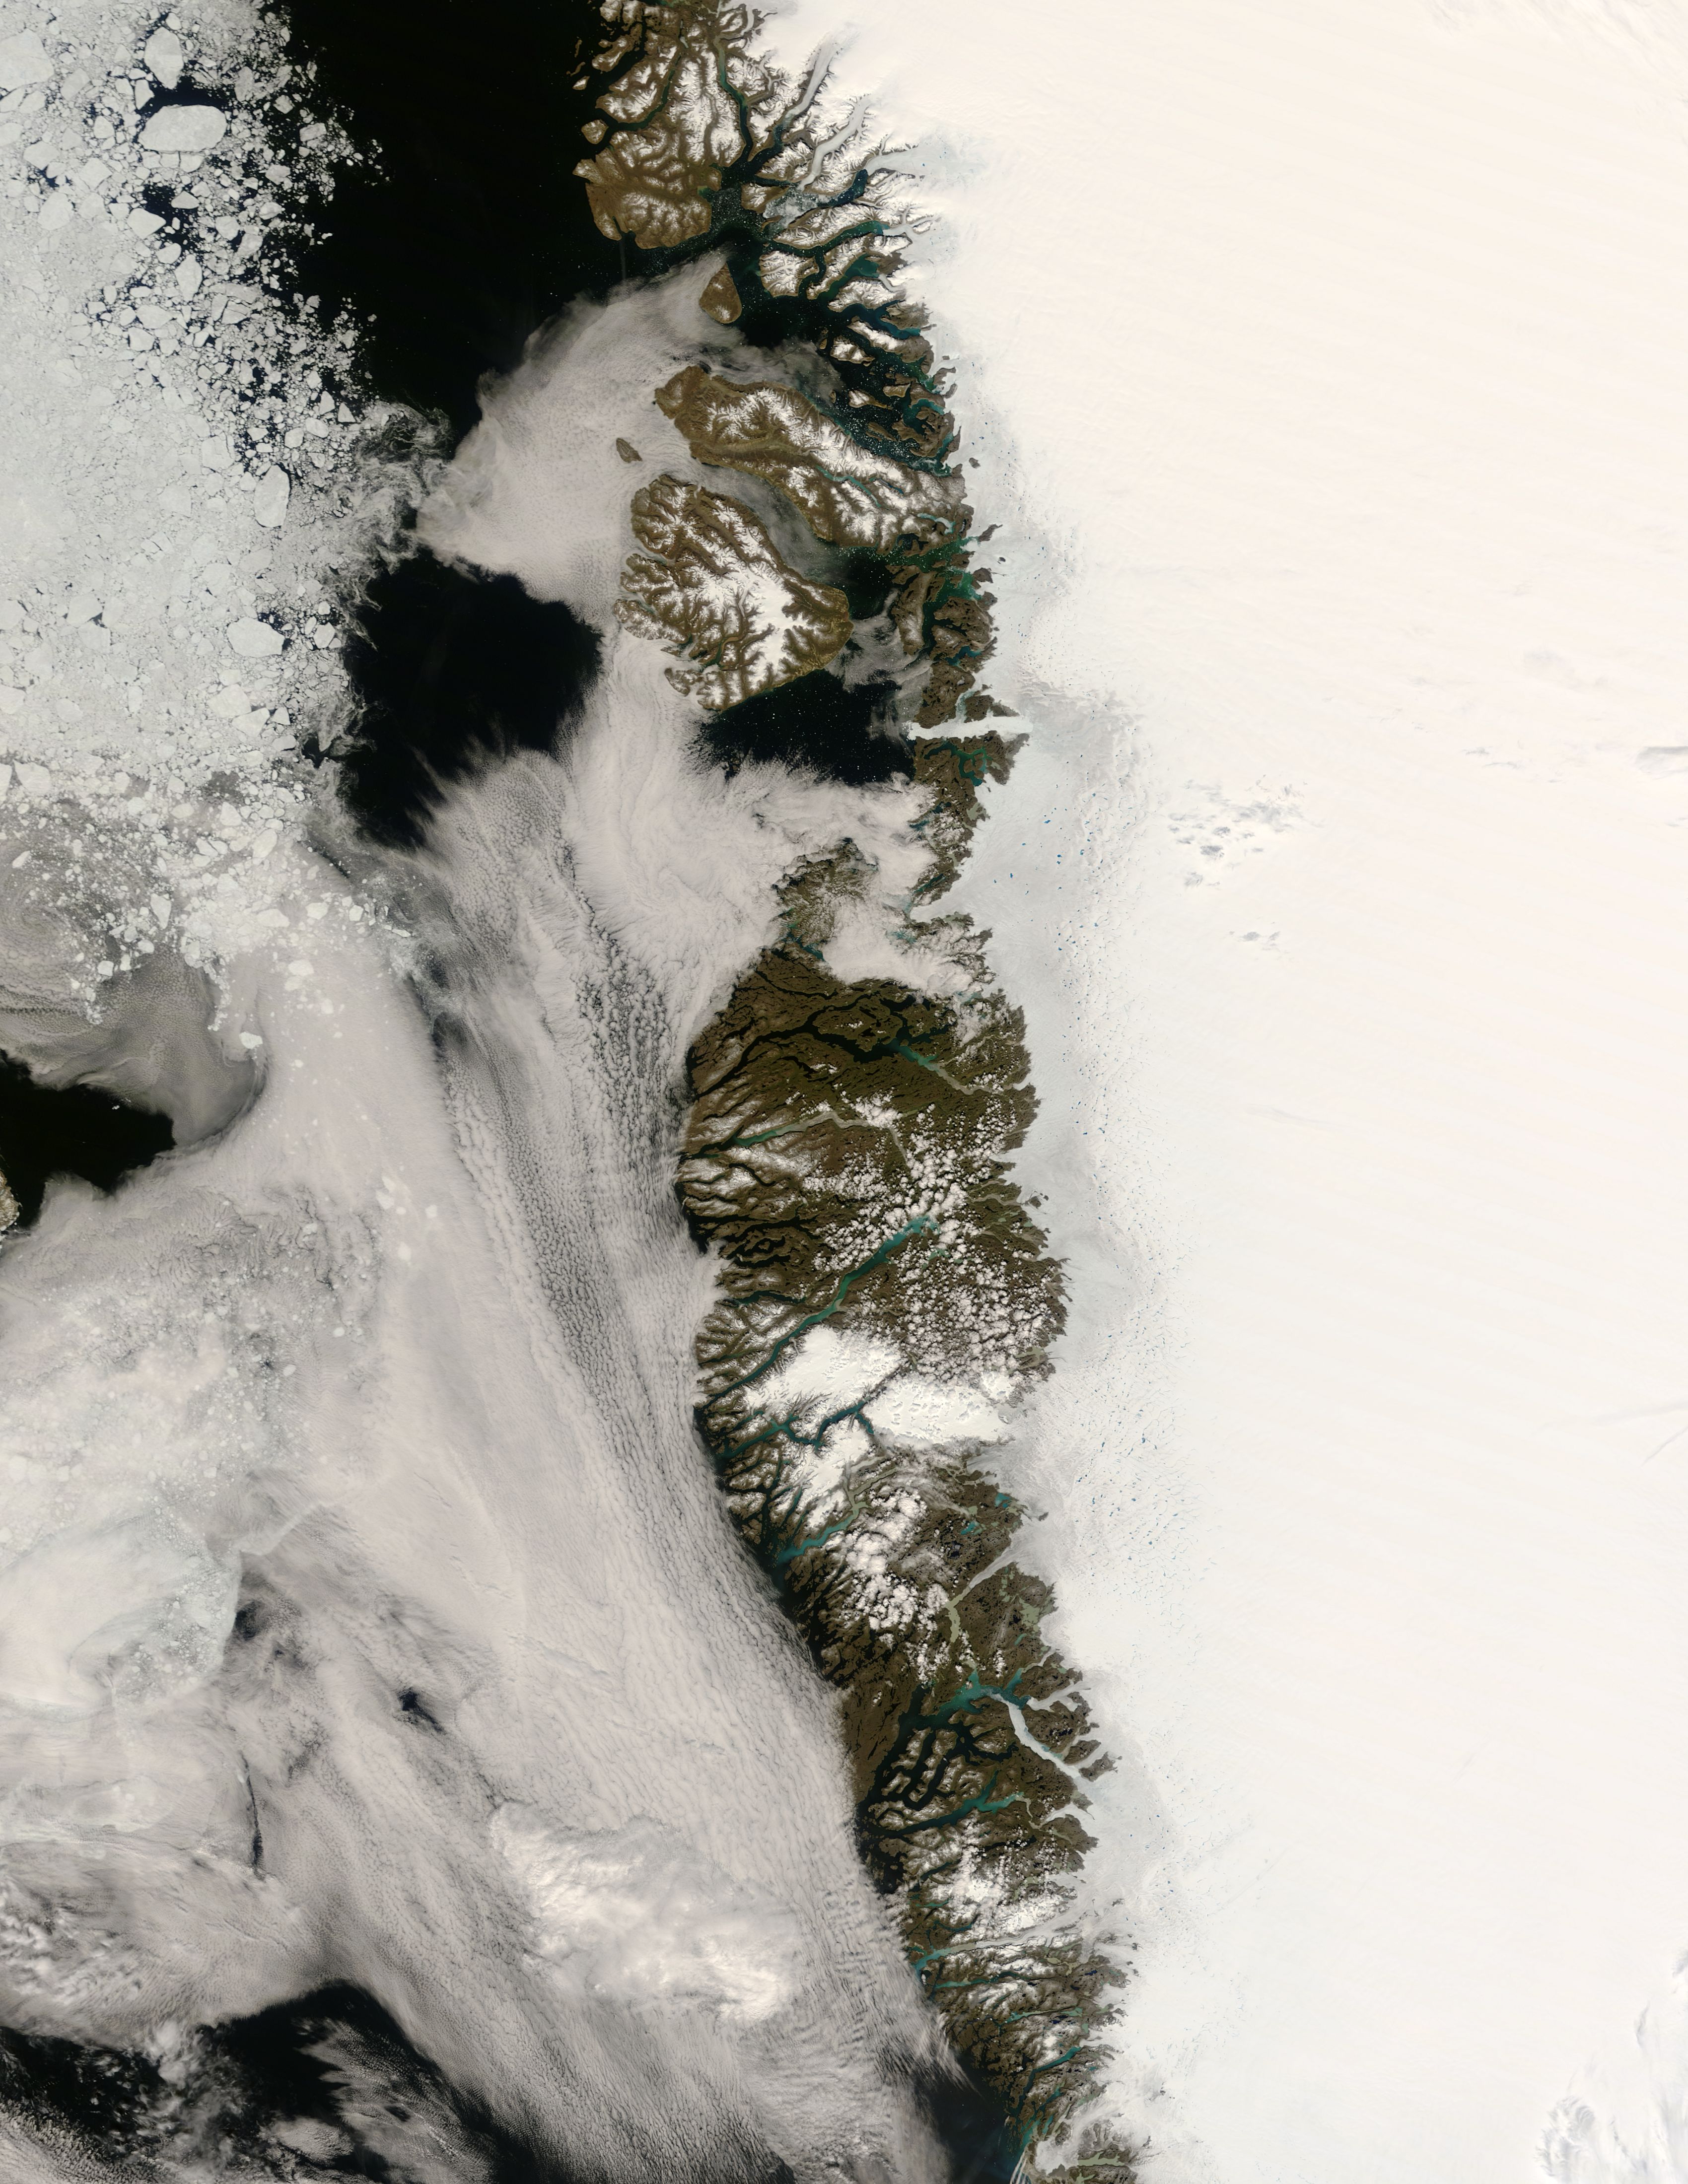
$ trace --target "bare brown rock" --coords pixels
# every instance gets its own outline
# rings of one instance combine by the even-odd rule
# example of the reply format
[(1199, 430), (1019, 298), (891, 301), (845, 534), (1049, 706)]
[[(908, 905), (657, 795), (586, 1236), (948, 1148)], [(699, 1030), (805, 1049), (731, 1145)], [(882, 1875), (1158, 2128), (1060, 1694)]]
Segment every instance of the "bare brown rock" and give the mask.
[(643, 248), (674, 247), (709, 231), (711, 197), (720, 187), (723, 170), (766, 140), (785, 99), (785, 79), (758, 59), (748, 45), (748, 11), (717, 0), (677, 0), (674, 5), (648, 5), (648, 0), (606, 0), (601, 12), (614, 33), (593, 58), (593, 68), (614, 77), (597, 107), (616, 128), (596, 156), (577, 164), (594, 219), (605, 236), (630, 237)]
[(961, 537), (970, 517), (959, 478), (934, 474), (871, 452), (796, 390), (766, 382), (731, 382), (693, 365), (656, 391), (656, 404), (677, 426), (697, 460), (763, 478), (787, 495), (822, 541), (889, 554), (902, 546), (932, 546)]
[(843, 593), (805, 579), (783, 560), (755, 514), (742, 504), (664, 474), (634, 496), (632, 528), (641, 550), (628, 557), (615, 612), (624, 627), (692, 664), (667, 671), (670, 682), (710, 710), (721, 709), (822, 668), (841, 650), (853, 627)]
[(733, 323), (741, 315), (743, 307), (738, 289), (727, 268), (724, 265), (705, 286), (699, 298), (700, 307), (707, 315), (723, 325)]

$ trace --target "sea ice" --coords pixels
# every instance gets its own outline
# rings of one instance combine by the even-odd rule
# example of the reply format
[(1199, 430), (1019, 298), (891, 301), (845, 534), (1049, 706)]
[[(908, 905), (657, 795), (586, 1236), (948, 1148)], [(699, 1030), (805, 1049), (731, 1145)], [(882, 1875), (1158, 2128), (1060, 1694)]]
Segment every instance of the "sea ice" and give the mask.
[(226, 633), (231, 649), (242, 658), (254, 660), (272, 657), (283, 651), (284, 640), (280, 632), (269, 624), (253, 617), (245, 617), (230, 625)]
[[(169, 26), (161, 26), (148, 37), (142, 49), (142, 59), (155, 80), (166, 90), (174, 90), (179, 83), (184, 64), (184, 49), (180, 37)], [(186, 146), (169, 148), (192, 148)]]
[(0, 40), (0, 87), (8, 91), (51, 80), (55, 71), (38, 33), (24, 31)]
[(144, 149), (157, 153), (203, 153), (219, 142), (226, 132), (228, 122), (221, 109), (209, 104), (183, 104), (162, 107), (148, 119), (142, 131), (140, 142)]

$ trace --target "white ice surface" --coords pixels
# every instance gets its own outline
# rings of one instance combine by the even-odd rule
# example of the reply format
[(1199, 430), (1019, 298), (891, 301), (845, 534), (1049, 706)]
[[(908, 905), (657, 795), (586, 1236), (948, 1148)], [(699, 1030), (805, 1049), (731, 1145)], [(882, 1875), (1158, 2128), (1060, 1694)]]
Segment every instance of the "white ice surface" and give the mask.
[[(1027, 1542), (1062, 1586), (1061, 1639), (1089, 1668), (1132, 1763), (1107, 1784), (1095, 1880), (1144, 1943), (1123, 2029), (1117, 2096), (1162, 2149), (1157, 2184), (1525, 2184), (1560, 2098), (1558, 2174), (1596, 2184), (1688, 2176), (1670, 1967), (1688, 1940), (1688, 1659), (1682, 1602), (1688, 1484), (1687, 787), (1668, 756), (1684, 747), (1688, 165), (1683, 8), (1415, 5), (1406, 0), (1092, 0), (1031, 26), (1000, 0), (955, 16), (870, 0), (841, 67), (849, 90), (872, 90), (945, 218), (918, 277), (955, 363), (983, 518), (1001, 520), (1004, 694), (1036, 732), (960, 895), (996, 928), (995, 958), (1028, 1013), (1045, 1110), (1026, 1161), (1073, 1268), (1078, 1303), (1030, 1483), (1054, 1513)], [(779, 28), (794, 54), (836, 25), (806, 3)]]

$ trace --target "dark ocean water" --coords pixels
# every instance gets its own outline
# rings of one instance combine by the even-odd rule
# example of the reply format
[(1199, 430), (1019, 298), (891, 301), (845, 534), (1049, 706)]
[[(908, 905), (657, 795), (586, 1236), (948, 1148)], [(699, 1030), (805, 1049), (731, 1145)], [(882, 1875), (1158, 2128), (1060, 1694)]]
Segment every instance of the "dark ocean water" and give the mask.
[[(554, 7), (462, 0), (376, 1), (349, 11), (329, 0), (295, 0), (290, 53), (315, 70), (318, 103), (337, 111), (373, 161), (344, 176), (319, 213), (320, 236), (297, 255), (295, 282), (331, 321), (343, 313), (359, 328), (360, 366), (373, 395), (420, 411), (452, 448), (478, 421), (481, 383), (516, 365), (532, 334), (573, 301), (602, 299), (624, 280), (650, 276), (653, 261), (599, 233), (574, 169), (587, 149), (579, 132), (601, 84), (572, 89), (604, 27), (596, 8), (570, 0)], [(376, 839), (417, 840), (437, 783), (466, 770), (482, 750), (549, 747), (566, 727), (597, 663), (590, 634), (555, 606), (521, 612), (510, 579), (483, 609), (425, 559), (375, 580), (348, 662), (363, 709), (342, 774), (349, 805)], [(887, 692), (822, 673), (699, 722), (699, 749), (731, 770), (749, 759), (788, 762), (850, 783), (890, 778), (910, 769), (901, 738), (886, 731)], [(450, 656), (438, 673), (439, 647), (420, 624), (437, 602), (450, 619)], [(777, 343), (791, 328), (772, 319), (757, 331)]]
[(37, 1218), (49, 1179), (75, 1175), (106, 1191), (114, 1189), (123, 1177), (170, 1148), (175, 1138), (170, 1117), (115, 1099), (108, 1091), (81, 1084), (53, 1089), (34, 1082), (25, 1066), (0, 1053), (0, 1172), (7, 1178), (25, 1225)]
[(372, 838), (390, 844), (420, 844), (440, 788), (480, 760), (521, 749), (551, 750), (565, 737), (599, 665), (602, 640), (562, 603), (536, 601), (513, 577), (465, 571), (443, 565), (424, 548), (376, 573), (365, 586), (344, 660), (360, 710), (359, 736), (340, 764), (342, 797)]

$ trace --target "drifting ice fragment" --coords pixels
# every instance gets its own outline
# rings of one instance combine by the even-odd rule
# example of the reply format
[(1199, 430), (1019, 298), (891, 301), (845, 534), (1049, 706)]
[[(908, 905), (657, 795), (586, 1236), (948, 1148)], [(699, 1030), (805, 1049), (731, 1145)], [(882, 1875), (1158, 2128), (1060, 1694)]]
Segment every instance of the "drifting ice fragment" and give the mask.
[(282, 650), (284, 641), (281, 634), (270, 626), (255, 618), (240, 619), (228, 627), (226, 636), (231, 649), (242, 658), (255, 659), (277, 655)]
[(127, 224), (131, 231), (142, 237), (149, 237), (158, 231), (165, 224), (159, 215), (141, 209), (136, 209), (130, 214)]
[(290, 482), (287, 471), (273, 465), (259, 481), (254, 492), (252, 506), (254, 519), (261, 526), (280, 527), (284, 519), (289, 499)]
[(210, 105), (181, 104), (165, 107), (153, 115), (143, 128), (140, 141), (143, 148), (155, 152), (202, 153), (214, 146), (226, 131), (226, 120), (220, 109)]
[(192, 255), (184, 256), (175, 270), (175, 282), (179, 292), (184, 298), (190, 298), (198, 292), (203, 279), (203, 270), (200, 261)]
[(152, 34), (143, 47), (142, 57), (146, 65), (156, 81), (166, 90), (175, 89), (180, 81), (184, 57), (181, 39), (170, 29), (161, 26)]
[(25, 31), (0, 40), (0, 88), (9, 90), (51, 79), (54, 68), (37, 33)]
[(227, 468), (233, 460), (233, 450), (226, 436), (214, 436), (206, 439), (202, 444), (200, 453), (201, 465), (209, 469), (218, 471)]
[(52, 793), (52, 777), (47, 769), (39, 764), (19, 763), (17, 775), (20, 788), (31, 796), (45, 796)]

